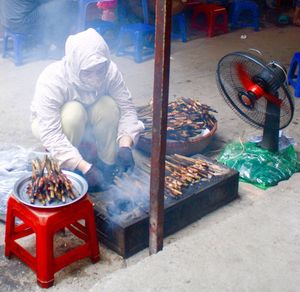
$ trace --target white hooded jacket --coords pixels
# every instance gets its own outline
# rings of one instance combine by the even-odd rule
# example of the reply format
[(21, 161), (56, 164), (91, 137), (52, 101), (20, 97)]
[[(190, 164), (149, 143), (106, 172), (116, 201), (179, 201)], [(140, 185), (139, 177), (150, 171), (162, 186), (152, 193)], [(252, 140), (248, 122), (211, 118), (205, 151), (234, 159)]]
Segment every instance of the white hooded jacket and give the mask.
[[(61, 109), (64, 104), (69, 101), (78, 101), (84, 106), (88, 106), (94, 104), (102, 95), (109, 95), (115, 100), (120, 110), (121, 115), (118, 130), (118, 140), (125, 135), (129, 135), (136, 144), (139, 133), (144, 129), (142, 121), (138, 121), (136, 111), (132, 101), (131, 94), (126, 86), (122, 76), (115, 63), (111, 61), (107, 45), (101, 36), (93, 29), (89, 29), (75, 35), (69, 36), (66, 42), (65, 57), (60, 61), (55, 62), (46, 67), (39, 77), (36, 85), (35, 92), (31, 107), (32, 115), (32, 119), (37, 119), (40, 138), (44, 146), (59, 163), (64, 167), (71, 169), (75, 169), (83, 158), (75, 147), (70, 142), (62, 131), (61, 118)], [(92, 88), (81, 82), (79, 75), (80, 71), (104, 62), (107, 62), (107, 72), (102, 82), (96, 88)]]

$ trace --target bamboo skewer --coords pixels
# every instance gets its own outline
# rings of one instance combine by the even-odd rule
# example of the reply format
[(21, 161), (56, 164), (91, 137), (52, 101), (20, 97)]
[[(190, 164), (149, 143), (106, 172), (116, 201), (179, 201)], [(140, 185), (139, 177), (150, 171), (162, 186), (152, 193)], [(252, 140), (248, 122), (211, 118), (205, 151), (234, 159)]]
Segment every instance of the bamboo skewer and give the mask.
[[(193, 99), (189, 98), (182, 97), (173, 102), (168, 105), (168, 113), (167, 136), (168, 139), (180, 141), (188, 141), (190, 137), (195, 137), (203, 132), (203, 130), (207, 129), (211, 130), (215, 125), (217, 121), (213, 115), (216, 111), (210, 107), (199, 102)], [(145, 129), (142, 135), (150, 139), (152, 137), (148, 134), (152, 131), (152, 107), (149, 105), (141, 108), (137, 110), (138, 114), (138, 117), (142, 120), (145, 125)]]
[(31, 182), (28, 186), (27, 193), (29, 196), (30, 203), (34, 204), (36, 199), (40, 201), (43, 206), (54, 201), (57, 200), (65, 203), (68, 197), (73, 200), (76, 198), (73, 189), (72, 183), (62, 171), (56, 162), (48, 158), (47, 154), (42, 162), (39, 158), (32, 161), (32, 178)]
[(199, 182), (202, 180), (206, 180), (210, 179), (214, 176), (222, 175), (226, 174), (229, 170), (224, 169), (219, 166), (207, 161), (202, 160), (184, 156), (177, 154), (166, 156), (166, 171), (169, 173), (166, 177), (166, 188), (170, 190), (173, 195), (178, 195), (180, 191), (182, 193), (183, 188), (191, 184)]
[[(225, 173), (229, 170), (224, 169), (219, 166), (207, 161), (200, 159), (183, 156), (178, 154), (166, 156), (165, 167), (166, 172), (165, 179), (165, 188), (166, 194), (169, 194), (175, 197), (181, 196), (184, 192), (184, 188), (186, 188), (193, 184), (203, 181), (206, 181), (210, 179), (215, 176), (227, 174)], [(137, 176), (133, 177), (125, 173), (123, 178), (127, 180), (127, 184), (135, 186), (142, 191), (145, 181)], [(122, 178), (115, 177), (115, 184), (126, 193), (128, 192), (128, 188), (121, 185), (124, 183)], [(149, 176), (151, 169), (151, 165), (147, 162), (143, 162), (141, 170)]]
[(208, 167), (210, 170), (208, 171), (212, 174), (217, 175), (223, 175), (228, 172), (228, 170), (220, 167), (220, 166), (217, 165), (210, 162), (205, 161), (205, 162), (201, 160), (192, 158), (190, 157), (183, 156), (178, 154), (174, 154), (175, 157), (181, 160), (183, 160), (188, 161), (193, 163), (197, 166), (200, 165)]

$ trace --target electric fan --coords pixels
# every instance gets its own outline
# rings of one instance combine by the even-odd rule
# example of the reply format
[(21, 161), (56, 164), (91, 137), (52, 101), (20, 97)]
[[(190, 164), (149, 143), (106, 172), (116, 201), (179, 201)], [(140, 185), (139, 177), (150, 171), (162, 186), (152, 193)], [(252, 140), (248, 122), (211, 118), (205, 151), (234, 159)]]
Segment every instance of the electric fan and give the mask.
[(228, 105), (244, 120), (253, 126), (259, 128), (263, 128), (263, 134), (260, 146), (270, 151), (274, 152), (278, 151), (279, 145), (279, 131), (288, 126), (293, 117), (294, 111), (294, 107), (293, 100), (285, 84), (286, 78), (286, 69), (278, 63), (274, 61), (267, 63), (263, 60), (249, 53), (239, 52), (235, 52), (226, 55), (219, 61), (216, 74), (216, 77), (219, 89)]

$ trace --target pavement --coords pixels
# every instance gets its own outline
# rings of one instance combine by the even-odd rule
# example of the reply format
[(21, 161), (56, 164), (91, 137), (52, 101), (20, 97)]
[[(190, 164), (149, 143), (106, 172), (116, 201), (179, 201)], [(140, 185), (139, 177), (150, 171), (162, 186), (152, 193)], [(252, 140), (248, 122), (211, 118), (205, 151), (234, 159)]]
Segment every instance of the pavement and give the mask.
[[(87, 259), (74, 263), (56, 274), (54, 286), (49, 291), (187, 291), (299, 291), (300, 283), (300, 215), (299, 172), (289, 179), (265, 191), (244, 183), (239, 183), (239, 198), (165, 239), (163, 251), (149, 257), (148, 248), (126, 260), (109, 250), (100, 243), (101, 259), (99, 263), (93, 264)], [(242, 29), (207, 39), (203, 34), (195, 36), (188, 43), (172, 42), (170, 85), (170, 100), (182, 96), (196, 98), (218, 110), (218, 131), (211, 145), (203, 154), (213, 157), (219, 152), (224, 144), (233, 140), (245, 140), (250, 136), (262, 133), (239, 119), (224, 102), (218, 90), (215, 80), (216, 66), (221, 57), (230, 52), (252, 49), (260, 50), (266, 60), (278, 60), (288, 68), (293, 55), (299, 48), (299, 28), (294, 26), (278, 27), (268, 25), (258, 32), (254, 32), (250, 29)], [(39, 74), (51, 61), (32, 61), (16, 68), (10, 59), (0, 59), (0, 78), (1, 82), (0, 99), (0, 149), (6, 145), (19, 145), (27, 149), (39, 147), (39, 143), (31, 134), (29, 118), (30, 114), (29, 109), (34, 90), (34, 85)], [(9, 260), (3, 256), (5, 224), (0, 223), (0, 291), (43, 291), (36, 284), (35, 274), (15, 257)], [(130, 58), (113, 56), (121, 71), (137, 105), (144, 105), (151, 100), (153, 89), (153, 59), (136, 65)], [(300, 99), (295, 99), (295, 116), (289, 127), (284, 130), (285, 134), (300, 142), (299, 119)], [(74, 244), (70, 234), (57, 236), (54, 247), (60, 252)], [(23, 241), (25, 245), (34, 252), (34, 236)]]

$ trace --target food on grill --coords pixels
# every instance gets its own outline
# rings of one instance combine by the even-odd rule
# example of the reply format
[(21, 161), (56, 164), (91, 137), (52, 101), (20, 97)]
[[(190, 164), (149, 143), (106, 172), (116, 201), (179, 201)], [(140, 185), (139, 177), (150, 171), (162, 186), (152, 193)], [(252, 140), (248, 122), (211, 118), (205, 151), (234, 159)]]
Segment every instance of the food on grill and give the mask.
[[(206, 129), (211, 130), (217, 122), (213, 114), (211, 113), (216, 113), (216, 111), (207, 105), (199, 103), (200, 102), (190, 98), (182, 97), (168, 104), (168, 110), (167, 137), (167, 139), (179, 141), (187, 141), (191, 138), (202, 134)], [(152, 106), (150, 105), (138, 108), (138, 115), (139, 119), (143, 121), (145, 128), (143, 135), (147, 138), (151, 138), (152, 126)]]
[(167, 192), (173, 196), (178, 196), (182, 195), (184, 188), (189, 186), (202, 180), (206, 180), (210, 179), (215, 176), (223, 175), (228, 171), (212, 163), (199, 159), (192, 158), (183, 156), (178, 154), (174, 154), (174, 155), (166, 157), (165, 166), (166, 171), (165, 182), (165, 187)]
[(74, 194), (72, 183), (62, 171), (56, 162), (52, 160), (47, 156), (44, 157), (46, 158), (42, 161), (38, 158), (32, 161), (32, 179), (31, 183), (27, 186), (27, 192), (31, 204), (35, 204), (37, 199), (43, 205), (57, 201), (65, 203), (67, 198), (74, 200), (76, 197), (75, 192)]

